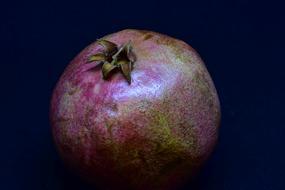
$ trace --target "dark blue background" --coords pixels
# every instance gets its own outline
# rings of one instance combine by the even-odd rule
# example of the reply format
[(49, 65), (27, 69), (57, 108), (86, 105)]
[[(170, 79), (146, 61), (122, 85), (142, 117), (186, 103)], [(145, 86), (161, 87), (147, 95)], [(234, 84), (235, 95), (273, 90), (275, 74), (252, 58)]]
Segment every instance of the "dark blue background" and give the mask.
[(87, 45), (103, 35), (127, 28), (133, 28), (153, 30), (181, 39), (192, 45), (202, 56), (215, 83), (220, 97), (222, 108), (222, 120), (219, 143), (213, 155), (200, 174), (187, 188), (195, 190), (257, 190), (285, 189), (284, 119), (285, 115), (283, 98), (285, 94), (284, 77), (284, 22), (283, 5), (272, 1), (228, 0), (165, 1), (161, 0), (125, 1), (66, 1), (51, 0), (47, 1), (1, 1), (0, 8), (0, 60), (1, 100), (0, 177), (0, 190), (17, 189), (32, 190), (37, 189), (58, 190), (65, 189), (72, 190), (79, 189), (86, 190), (91, 189), (66, 171), (59, 159), (52, 142), (48, 117), (50, 95), (55, 84), (63, 70), (72, 58)]

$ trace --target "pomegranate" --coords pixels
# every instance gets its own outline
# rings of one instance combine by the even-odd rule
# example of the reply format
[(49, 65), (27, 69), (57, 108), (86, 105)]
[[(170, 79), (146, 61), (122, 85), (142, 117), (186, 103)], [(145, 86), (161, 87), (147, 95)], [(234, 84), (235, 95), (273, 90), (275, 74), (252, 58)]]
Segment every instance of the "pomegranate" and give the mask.
[(68, 66), (61, 77), (54, 90), (51, 102), (50, 117), (54, 139), (60, 155), (68, 167), (80, 175), (84, 179), (105, 189), (175, 189), (179, 187), (190, 177), (196, 174), (199, 169), (211, 153), (217, 140), (220, 117), (220, 106), (216, 90), (208, 72), (197, 52), (184, 42), (165, 35), (149, 31), (127, 29), (101, 38), (84, 49)]

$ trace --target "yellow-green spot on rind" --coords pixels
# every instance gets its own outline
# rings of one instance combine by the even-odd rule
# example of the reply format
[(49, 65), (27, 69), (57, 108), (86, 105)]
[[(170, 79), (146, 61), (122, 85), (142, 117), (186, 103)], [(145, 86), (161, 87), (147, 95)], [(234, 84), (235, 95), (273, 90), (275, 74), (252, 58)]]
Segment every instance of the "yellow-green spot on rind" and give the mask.
[(112, 125), (111, 124), (107, 122), (106, 124), (105, 122), (105, 126), (107, 130), (108, 134), (111, 139), (113, 138), (112, 129)]
[(105, 141), (106, 144), (105, 144), (109, 151), (110, 157), (110, 158), (114, 160), (113, 161), (117, 163), (119, 161), (120, 149), (120, 145), (116, 142), (114, 138), (112, 128), (113, 130), (113, 124), (109, 122), (106, 122), (104, 126), (106, 127), (107, 132), (107, 136), (108, 136)]
[(190, 61), (190, 57), (188, 56), (186, 56), (182, 53), (177, 53), (176, 55), (176, 59), (183, 63), (191, 62)]
[(120, 142), (116, 140), (112, 137), (112, 126), (110, 122), (106, 123), (105, 126), (109, 137), (105, 144), (109, 147), (109, 158), (112, 158), (116, 166), (115, 171), (123, 175), (123, 171), (139, 171), (135, 174), (137, 181), (132, 181), (133, 185), (140, 182), (139, 177), (147, 177), (151, 181), (159, 183), (162, 181), (167, 180), (166, 176), (178, 167), (181, 167), (188, 163), (187, 158), (187, 144), (183, 143), (182, 139), (173, 133), (172, 129), (175, 127), (168, 114), (157, 110), (152, 110), (145, 116), (150, 118), (150, 123), (146, 126), (148, 134), (136, 134), (137, 138)]
[(69, 138), (68, 133), (68, 128), (70, 124), (70, 119), (68, 119), (60, 117), (60, 119), (59, 117), (56, 121), (56, 126), (57, 124), (60, 131), (61, 129), (60, 141), (63, 143), (61, 144), (68, 145)]
[(179, 46), (178, 48), (176, 44), (173, 44), (169, 46), (169, 47), (173, 53), (174, 57), (175, 55), (175, 59), (176, 59), (181, 63), (190, 63), (191, 61), (191, 56), (183, 51)]
[(179, 61), (179, 63), (186, 63), (191, 62), (191, 56), (186, 54), (181, 47), (181, 46), (178, 41), (174, 39), (170, 39), (158, 38), (156, 41), (156, 43), (162, 46), (166, 46), (166, 48), (170, 49), (168, 50), (173, 52), (172, 53), (175, 58), (175, 59)]
[(194, 77), (193, 78), (193, 84), (197, 86), (195, 87), (198, 89), (202, 96), (199, 97), (204, 97), (204, 100), (202, 101), (206, 101), (208, 105), (211, 105), (213, 102), (213, 95), (210, 88), (210, 84), (209, 84), (206, 82), (203, 81), (207, 81), (205, 78), (204, 74), (201, 72), (197, 71)]
[(154, 112), (154, 125), (150, 126), (151, 136), (156, 138), (152, 140), (154, 141), (156, 145), (155, 154), (156, 159), (162, 158), (164, 159), (159, 162), (164, 163), (160, 166), (163, 166), (158, 170), (162, 171), (165, 170), (165, 167), (169, 167), (169, 164), (172, 163), (172, 166), (175, 167), (173, 164), (177, 159), (181, 159), (181, 160), (185, 159), (186, 150), (187, 148), (180, 138), (173, 134), (172, 129), (175, 126), (171, 126), (171, 125), (168, 118), (164, 113), (159, 112), (155, 111), (157, 112)]
[(152, 111), (153, 116), (155, 121), (158, 125), (159, 126), (167, 127), (168, 130), (169, 128), (169, 124), (167, 116), (164, 114), (166, 113), (162, 113), (158, 111)]
[(143, 40), (147, 40), (153, 37), (153, 34), (149, 33), (148, 33), (143, 36)]

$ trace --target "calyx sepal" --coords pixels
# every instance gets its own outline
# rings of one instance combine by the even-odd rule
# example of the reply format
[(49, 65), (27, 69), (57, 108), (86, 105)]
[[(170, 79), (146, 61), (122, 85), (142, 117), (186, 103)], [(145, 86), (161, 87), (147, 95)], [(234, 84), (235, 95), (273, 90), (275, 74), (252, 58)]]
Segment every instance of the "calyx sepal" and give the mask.
[[(120, 70), (124, 77), (125, 77), (129, 84), (131, 84), (131, 72), (133, 68), (133, 65), (136, 60), (136, 57), (132, 50), (131, 41), (128, 42), (119, 47), (114, 43), (103, 39), (99, 39), (97, 42), (103, 47), (103, 51), (96, 54), (92, 55), (88, 58), (87, 63), (100, 62), (93, 67), (95, 67), (99, 65), (102, 65), (102, 71), (103, 79), (106, 79), (111, 75), (112, 71), (116, 70)], [(99, 63), (103, 63), (103, 65), (101, 64)]]

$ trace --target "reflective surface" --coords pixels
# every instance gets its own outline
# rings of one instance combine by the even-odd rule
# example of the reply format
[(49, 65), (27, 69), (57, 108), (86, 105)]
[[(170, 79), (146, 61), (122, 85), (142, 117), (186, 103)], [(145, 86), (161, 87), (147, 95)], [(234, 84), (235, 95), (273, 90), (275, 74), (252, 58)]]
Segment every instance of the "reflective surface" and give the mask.
[[(157, 33), (146, 31), (128, 29), (107, 36), (107, 40), (120, 46), (130, 41), (136, 58), (133, 71), (131, 72), (132, 80), (129, 84), (120, 73), (112, 73), (111, 77), (106, 80), (103, 79), (101, 69), (86, 69), (90, 55), (97, 54), (98, 42), (91, 45), (82, 52), (70, 64), (57, 85), (54, 92), (51, 104), (51, 120), (55, 142), (64, 161), (73, 169), (92, 182), (99, 183), (104, 186), (112, 184), (115, 188), (155, 189), (159, 188), (168, 189), (174, 188), (180, 185), (181, 181), (193, 176), (210, 155), (217, 140), (220, 117), (220, 107), (216, 90), (204, 64), (198, 54), (189, 46), (183, 42)], [(137, 172), (130, 176), (129, 172)]]

